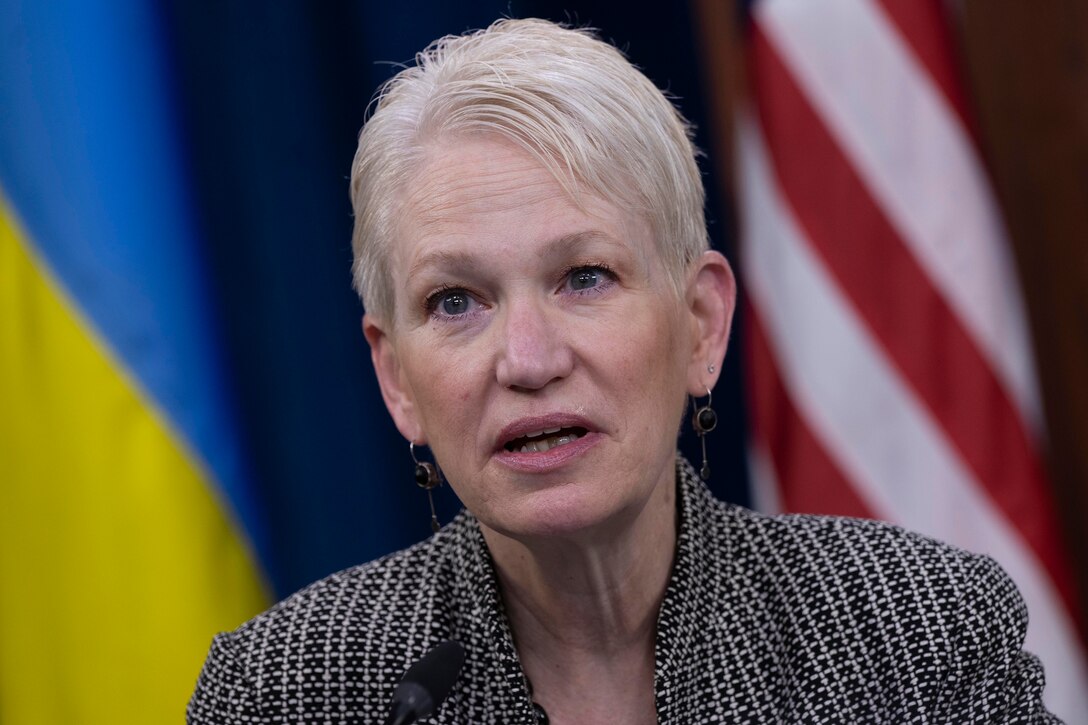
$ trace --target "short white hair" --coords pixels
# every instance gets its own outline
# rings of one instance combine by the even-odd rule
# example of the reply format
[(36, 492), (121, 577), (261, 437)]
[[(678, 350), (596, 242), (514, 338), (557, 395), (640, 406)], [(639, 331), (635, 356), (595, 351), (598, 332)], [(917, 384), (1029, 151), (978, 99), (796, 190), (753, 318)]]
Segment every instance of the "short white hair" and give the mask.
[(361, 131), (351, 173), (351, 196), (354, 212), (353, 251), (353, 284), (369, 314), (392, 324), (394, 309), (394, 293), (389, 266), (399, 197), (407, 181), (420, 168), (427, 145), (460, 134), (495, 133), (523, 148), (547, 168), (577, 204), (582, 189), (647, 219), (666, 269), (677, 291), (681, 290), (688, 265), (708, 248), (704, 209), (705, 194), (692, 140), (692, 128), (667, 97), (613, 46), (598, 39), (592, 30), (571, 28), (536, 19), (500, 19), (484, 30), (437, 40), (416, 56), (416, 64), (401, 71), (382, 86), (371, 107), (373, 112)]

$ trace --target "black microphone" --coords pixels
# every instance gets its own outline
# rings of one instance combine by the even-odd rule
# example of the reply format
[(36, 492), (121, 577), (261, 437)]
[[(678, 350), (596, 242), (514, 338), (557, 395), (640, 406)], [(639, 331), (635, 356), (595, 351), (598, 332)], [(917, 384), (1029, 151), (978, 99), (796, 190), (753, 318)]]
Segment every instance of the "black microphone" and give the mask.
[(393, 694), (390, 714), (384, 725), (407, 725), (431, 714), (448, 695), (462, 668), (465, 656), (463, 647), (455, 641), (444, 641), (434, 647), (408, 669)]

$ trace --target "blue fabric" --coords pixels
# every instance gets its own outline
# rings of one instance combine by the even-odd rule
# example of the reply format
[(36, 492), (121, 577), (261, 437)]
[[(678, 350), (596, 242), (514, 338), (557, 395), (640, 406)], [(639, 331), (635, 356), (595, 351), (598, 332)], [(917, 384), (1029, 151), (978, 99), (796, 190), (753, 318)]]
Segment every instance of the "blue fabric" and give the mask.
[(224, 372), (202, 249), (202, 240), (194, 216), (177, 121), (178, 115), (162, 33), (152, 4), (135, 0), (118, 0), (108, 3), (5, 1), (0, 12), (0, 181), (29, 231), (43, 263), (49, 267), (90, 324), (209, 469), (262, 560), (268, 560), (267, 524), (241, 452), (241, 441)]

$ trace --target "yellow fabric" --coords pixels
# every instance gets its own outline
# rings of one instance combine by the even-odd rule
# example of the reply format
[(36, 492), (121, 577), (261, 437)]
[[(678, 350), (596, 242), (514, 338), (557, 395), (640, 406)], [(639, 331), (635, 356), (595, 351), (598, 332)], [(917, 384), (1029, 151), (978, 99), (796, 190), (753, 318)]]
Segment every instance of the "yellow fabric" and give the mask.
[(179, 723), (213, 633), (236, 626), (265, 606), (267, 598), (253, 560), (213, 494), (210, 479), (170, 431), (156, 407), (147, 403), (35, 258), (7, 203), (0, 195), (0, 723), (26, 725), (41, 723)]

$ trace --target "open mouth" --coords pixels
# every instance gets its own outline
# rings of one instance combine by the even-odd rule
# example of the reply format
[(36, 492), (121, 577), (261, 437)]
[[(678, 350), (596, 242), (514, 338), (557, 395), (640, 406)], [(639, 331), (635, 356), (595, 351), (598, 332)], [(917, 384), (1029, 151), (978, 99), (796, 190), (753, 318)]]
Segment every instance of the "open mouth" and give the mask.
[(511, 440), (504, 444), (505, 450), (509, 452), (529, 453), (536, 452), (545, 452), (555, 447), (567, 444), (587, 434), (587, 429), (580, 427), (555, 427), (527, 434)]

